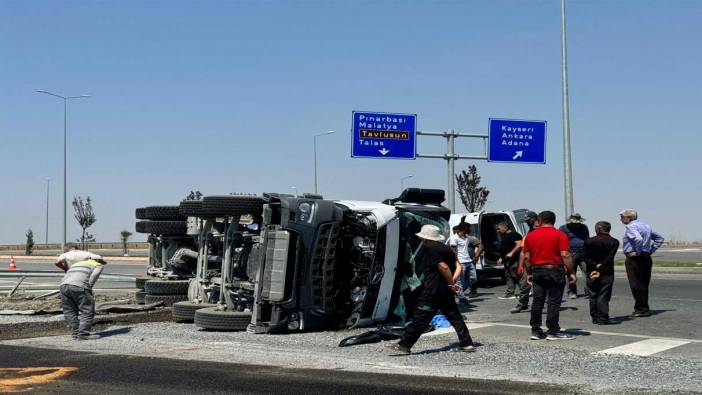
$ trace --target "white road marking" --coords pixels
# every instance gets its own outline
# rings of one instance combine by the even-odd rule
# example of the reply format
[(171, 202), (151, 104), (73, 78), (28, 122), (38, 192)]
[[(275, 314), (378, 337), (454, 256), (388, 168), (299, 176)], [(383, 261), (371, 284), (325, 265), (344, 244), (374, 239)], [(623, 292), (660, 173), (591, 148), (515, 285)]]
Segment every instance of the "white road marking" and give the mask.
[(599, 351), (591, 354), (616, 354), (642, 356), (648, 356), (690, 343), (689, 341), (680, 340), (658, 339), (649, 339), (631, 343)]
[[(424, 336), (437, 336), (447, 334), (455, 333), (455, 330), (451, 327), (447, 328), (440, 328), (428, 333), (421, 335)], [(474, 323), (468, 322), (467, 325), (470, 331), (471, 330), (492, 326), (494, 324), (490, 323)]]

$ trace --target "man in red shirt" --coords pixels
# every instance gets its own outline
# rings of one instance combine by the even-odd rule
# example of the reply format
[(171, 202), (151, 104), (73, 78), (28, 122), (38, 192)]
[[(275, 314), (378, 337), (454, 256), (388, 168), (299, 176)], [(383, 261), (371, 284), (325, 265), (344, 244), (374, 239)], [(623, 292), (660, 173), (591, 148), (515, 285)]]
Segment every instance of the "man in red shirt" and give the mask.
[[(556, 216), (552, 211), (543, 211), (538, 216), (540, 227), (529, 233), (523, 243), (524, 262), (526, 267), (529, 283), (533, 285), (533, 298), (530, 324), (532, 329), (531, 340), (545, 339), (550, 340), (572, 340), (572, 336), (560, 332), (559, 319), (559, 312), (566, 281), (566, 274), (571, 284), (576, 283), (576, 277), (573, 273), (572, 262), (567, 235), (554, 227)], [(541, 328), (543, 307), (545, 302), (547, 303), (547, 321), (548, 333), (544, 334)]]

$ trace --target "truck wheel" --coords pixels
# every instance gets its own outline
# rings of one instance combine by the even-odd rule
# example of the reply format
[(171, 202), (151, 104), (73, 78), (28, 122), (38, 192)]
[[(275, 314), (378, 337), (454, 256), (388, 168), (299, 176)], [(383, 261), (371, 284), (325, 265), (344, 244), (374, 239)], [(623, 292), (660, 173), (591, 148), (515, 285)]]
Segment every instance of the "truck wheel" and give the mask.
[(146, 281), (152, 280), (154, 278), (152, 277), (137, 277), (135, 280), (135, 287), (140, 290), (144, 290)]
[(196, 311), (201, 309), (211, 307), (215, 307), (215, 304), (207, 303), (198, 303), (190, 301), (181, 301), (173, 304), (173, 310), (172, 312), (174, 321), (179, 322), (194, 322), (194, 316)]
[(152, 295), (186, 295), (188, 290), (189, 284), (189, 280), (149, 280), (145, 282), (145, 290), (147, 294)]
[(185, 200), (180, 203), (179, 207), (179, 211), (180, 215), (187, 217), (200, 217), (202, 214), (202, 200)]
[(230, 195), (215, 195), (204, 197), (202, 201), (202, 209), (203, 215), (214, 217), (221, 216), (229, 216), (249, 214), (255, 216), (261, 215), (263, 210), (263, 206), (265, 202), (262, 198), (254, 196)]
[(145, 208), (146, 214), (147, 219), (154, 220), (185, 220), (185, 217), (179, 213), (179, 206), (150, 206)]
[(208, 308), (200, 309), (195, 312), (194, 321), (195, 325), (201, 328), (208, 330), (235, 331), (241, 331), (245, 330), (251, 322), (252, 313), (248, 312), (228, 311), (221, 311), (216, 307), (210, 307)]
[(163, 306), (169, 307), (173, 305), (174, 303), (182, 301), (187, 300), (187, 295), (153, 295), (145, 294), (145, 304), (150, 304), (158, 302), (163, 302)]
[(138, 219), (147, 219), (146, 214), (146, 208), (136, 208), (135, 211), (135, 218)]
[(149, 221), (137, 221), (135, 225), (135, 229), (137, 233), (149, 233), (146, 228)]
[(145, 223), (144, 227), (147, 233), (163, 235), (183, 235), (187, 233), (187, 221), (163, 221), (144, 221)]
[(145, 304), (145, 298), (146, 292), (142, 290), (140, 290), (135, 292), (135, 299), (137, 304)]

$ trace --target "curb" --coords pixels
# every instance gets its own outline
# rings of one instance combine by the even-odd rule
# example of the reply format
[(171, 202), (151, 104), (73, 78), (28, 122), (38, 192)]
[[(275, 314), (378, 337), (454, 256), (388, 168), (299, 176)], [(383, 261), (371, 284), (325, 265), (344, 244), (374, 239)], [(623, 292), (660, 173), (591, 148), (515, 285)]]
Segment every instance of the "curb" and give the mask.
[[(696, 268), (694, 267), (656, 267), (655, 263), (652, 270), (652, 274), (668, 274), (691, 275), (702, 275), (702, 266)], [(615, 273), (625, 273), (626, 271), (624, 266), (615, 266)]]

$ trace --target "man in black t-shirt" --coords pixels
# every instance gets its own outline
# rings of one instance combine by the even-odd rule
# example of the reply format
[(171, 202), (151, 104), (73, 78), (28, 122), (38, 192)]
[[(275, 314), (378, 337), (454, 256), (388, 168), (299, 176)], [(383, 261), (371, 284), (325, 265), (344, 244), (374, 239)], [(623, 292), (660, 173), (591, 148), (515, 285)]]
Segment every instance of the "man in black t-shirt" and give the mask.
[(503, 297), (499, 299), (515, 299), (515, 289), (520, 280), (521, 276), (518, 272), (518, 265), (521, 247), (522, 236), (518, 233), (512, 230), (507, 223), (501, 222), (495, 227), (500, 237), (500, 245), (499, 250), (500, 258), (498, 262), (504, 266), (505, 276), (507, 283), (507, 288)]
[(444, 237), (436, 225), (424, 225), (420, 233), (416, 234), (422, 241), (424, 252), (421, 266), (422, 284), (421, 294), (416, 308), (401, 340), (397, 343), (389, 343), (385, 346), (402, 354), (409, 354), (412, 348), (438, 311), (441, 311), (456, 331), (459, 338), (460, 344), (456, 351), (471, 352), (475, 350), (469, 331), (455, 302), (454, 295), (461, 290), (455, 283), (453, 274), (458, 264), (456, 256), (448, 246), (443, 243)]
[(595, 226), (596, 236), (588, 239), (584, 244), (584, 259), (586, 263), (587, 289), (589, 295), (590, 309), (593, 324), (602, 325), (612, 324), (609, 318), (609, 302), (611, 298), (614, 276), (614, 258), (617, 252), (619, 245), (619, 241), (610, 236), (611, 224), (605, 221), (600, 221)]

